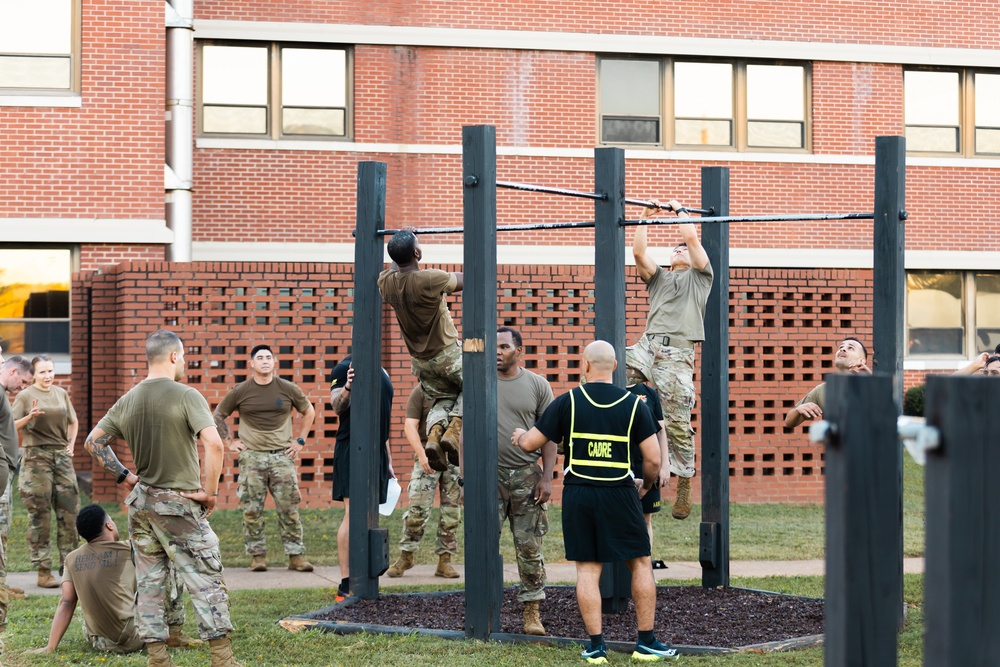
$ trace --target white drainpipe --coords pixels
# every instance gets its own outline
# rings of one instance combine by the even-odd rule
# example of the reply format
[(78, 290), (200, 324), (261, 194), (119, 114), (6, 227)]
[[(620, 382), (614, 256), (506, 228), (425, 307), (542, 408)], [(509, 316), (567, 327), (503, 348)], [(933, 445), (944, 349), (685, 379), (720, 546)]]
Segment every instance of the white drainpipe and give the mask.
[(194, 50), (193, 29), (193, 0), (167, 0), (165, 4), (166, 16), (166, 147), (165, 205), (167, 226), (174, 232), (174, 239), (167, 251), (167, 260), (190, 263), (192, 252), (192, 195), (194, 138), (193, 133), (193, 54)]

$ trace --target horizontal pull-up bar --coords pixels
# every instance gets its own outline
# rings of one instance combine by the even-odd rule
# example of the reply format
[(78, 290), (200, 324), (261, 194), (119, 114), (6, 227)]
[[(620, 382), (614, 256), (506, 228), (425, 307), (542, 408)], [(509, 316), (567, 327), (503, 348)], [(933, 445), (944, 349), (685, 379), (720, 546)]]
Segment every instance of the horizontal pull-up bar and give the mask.
[[(627, 198), (623, 201), (627, 204), (641, 206), (648, 208), (657, 208), (663, 210), (673, 210), (669, 204), (662, 204), (651, 201)], [(716, 211), (713, 209), (693, 208), (689, 207), (682, 207), (682, 210), (693, 213), (697, 213), (703, 215), (713, 215)]]
[[(609, 198), (606, 193), (596, 193), (538, 185), (501, 181), (496, 181), (496, 187), (501, 188), (582, 198), (605, 201)], [(626, 204), (666, 210), (672, 210), (669, 204), (660, 204), (653, 201), (625, 198)], [(710, 216), (715, 211), (711, 209), (692, 208), (684, 207), (686, 211)]]

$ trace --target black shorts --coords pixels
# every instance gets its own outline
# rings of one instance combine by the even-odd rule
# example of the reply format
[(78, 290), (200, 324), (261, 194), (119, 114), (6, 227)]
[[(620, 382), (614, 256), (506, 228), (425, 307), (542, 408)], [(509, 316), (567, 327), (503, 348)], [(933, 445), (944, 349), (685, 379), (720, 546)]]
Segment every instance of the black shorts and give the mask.
[(586, 562), (605, 562), (624, 561), (651, 555), (650, 543), (639, 496), (631, 482), (628, 486), (610, 486), (606, 487), (574, 484), (564, 486), (562, 519), (566, 560)]
[(644, 515), (658, 513), (661, 509), (661, 492), (658, 485), (654, 485), (641, 499), (642, 511)]
[[(338, 442), (335, 446), (333, 464), (333, 477), (332, 496), (334, 501), (342, 501), (350, 496), (350, 447), (348, 442)], [(387, 497), (388, 481), (388, 464), (384, 453), (381, 458), (380, 473), (379, 504), (385, 502)]]

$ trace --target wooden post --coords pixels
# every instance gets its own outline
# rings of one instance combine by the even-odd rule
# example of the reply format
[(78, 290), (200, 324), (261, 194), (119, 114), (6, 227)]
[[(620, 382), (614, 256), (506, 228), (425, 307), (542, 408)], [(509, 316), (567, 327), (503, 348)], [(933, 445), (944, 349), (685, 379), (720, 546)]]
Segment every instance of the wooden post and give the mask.
[[(614, 347), (618, 364), (613, 376), (614, 384), (625, 387), (625, 348), (627, 344), (625, 320), (625, 231), (620, 222), (625, 219), (625, 169), (624, 150), (619, 148), (596, 148), (594, 165), (595, 192), (607, 194), (606, 200), (594, 200), (595, 210), (595, 339), (607, 341)], [(600, 581), (603, 612), (608, 613), (619, 613), (627, 610), (631, 592), (631, 576), (625, 563), (618, 561), (603, 565)]]
[[(701, 351), (701, 404), (699, 428), (701, 439), (701, 456), (698, 466), (701, 471), (702, 519), (700, 526), (700, 543), (699, 560), (702, 566), (702, 583), (705, 589), (729, 585), (730, 558), (729, 539), (729, 335), (729, 226), (725, 224), (703, 225), (699, 234), (712, 266), (714, 278), (705, 313), (705, 339)], [(721, 167), (703, 167), (701, 208), (715, 208), (715, 216), (729, 216), (729, 169)]]
[(350, 511), (349, 558), (351, 591), (360, 598), (373, 599), (378, 597), (378, 578), (388, 567), (388, 531), (378, 528), (379, 485), (381, 450), (386, 444), (380, 441), (381, 393), (382, 300), (377, 286), (377, 278), (383, 267), (383, 239), (376, 233), (384, 228), (386, 180), (386, 164), (381, 162), (359, 162), (358, 167), (356, 216), (354, 316), (352, 338), (352, 361), (356, 374), (352, 389), (352, 404), (359, 407), (352, 410), (350, 446)]
[(1000, 468), (1000, 413), (1000, 381), (978, 377), (931, 376), (926, 383), (926, 416), (928, 425), (939, 429), (940, 447), (928, 451), (925, 478), (926, 532), (924, 602), (926, 629), (924, 635), (924, 664), (939, 667), (992, 667), (1000, 664), (1000, 542), (1000, 487), (994, 478)]
[(468, 126), (463, 129), (464, 238), (464, 277), (462, 327), (463, 342), (464, 414), (465, 543), (466, 547), (466, 606), (465, 629), (467, 637), (486, 640), (494, 632), (501, 632), (500, 611), (503, 587), (502, 562), (499, 552), (499, 531), (497, 473), (497, 381), (496, 361), (497, 293), (496, 220), (496, 134), (493, 126)]
[(824, 667), (892, 667), (897, 664), (897, 619), (901, 611), (902, 581), (899, 575), (898, 546), (902, 528), (899, 485), (895, 484), (900, 446), (897, 436), (896, 415), (891, 377), (832, 374), (827, 376), (825, 400), (825, 418), (833, 430), (827, 441), (825, 458), (826, 486), (826, 554)]

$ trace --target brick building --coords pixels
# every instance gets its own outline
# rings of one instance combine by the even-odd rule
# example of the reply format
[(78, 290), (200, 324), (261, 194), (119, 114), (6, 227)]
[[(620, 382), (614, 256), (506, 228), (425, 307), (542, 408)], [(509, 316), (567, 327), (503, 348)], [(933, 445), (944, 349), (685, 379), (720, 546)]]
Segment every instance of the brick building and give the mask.
[[(316, 435), (302, 458), (303, 488), (309, 507), (328, 504), (335, 416), (327, 408), (326, 368), (348, 352), (351, 321), (355, 179), (358, 160), (379, 160), (388, 164), (387, 219), (419, 226), (461, 225), (461, 126), (496, 125), (500, 179), (592, 190), (594, 145), (625, 147), (628, 197), (672, 197), (697, 206), (701, 165), (730, 167), (732, 214), (872, 211), (875, 136), (907, 135), (907, 382), (955, 368), (1000, 340), (1000, 200), (990, 195), (1000, 184), (1000, 31), (989, 3), (904, 0), (888, 8), (858, 0), (718, 3), (564, 2), (542, 13), (530, 2), (375, 1), (366, 3), (229, 1), (113, 2), (106, 0), (1, 1), (7, 19), (0, 24), (0, 284), (0, 332), (7, 352), (54, 352), (61, 383), (70, 386), (85, 431), (145, 372), (139, 344), (155, 327), (175, 328), (189, 345), (190, 381), (215, 405), (229, 386), (247, 376), (246, 353), (259, 340), (277, 345), (284, 376), (301, 384), (318, 405)], [(780, 425), (787, 409), (823, 376), (840, 336), (871, 338), (871, 231), (866, 221), (734, 225), (731, 230), (731, 492), (734, 500), (812, 502), (822, 500), (822, 451)], [(593, 234), (578, 230), (509, 233), (498, 240), (500, 319), (525, 333), (528, 364), (564, 390), (578, 378), (577, 357), (592, 328)], [(592, 219), (588, 202), (501, 191), (497, 214), (502, 223)], [(396, 383), (398, 416), (412, 383), (402, 343), (389, 313), (384, 319), (384, 363)], [(429, 264), (460, 270), (461, 237), (444, 235), (426, 243)], [(644, 291), (630, 268), (629, 341), (639, 336), (645, 315)], [(411, 463), (399, 420), (391, 445), (404, 486)], [(672, 246), (676, 231), (652, 229), (652, 246)], [(235, 503), (235, 470), (228, 460), (223, 493)], [(98, 471), (94, 489), (106, 498), (114, 486)]]

